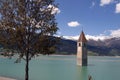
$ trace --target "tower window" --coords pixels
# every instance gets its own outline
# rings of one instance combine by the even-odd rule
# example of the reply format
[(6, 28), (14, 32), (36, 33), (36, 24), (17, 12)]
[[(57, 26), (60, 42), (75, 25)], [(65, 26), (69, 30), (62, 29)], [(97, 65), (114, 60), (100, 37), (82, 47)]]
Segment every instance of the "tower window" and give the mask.
[(79, 46), (81, 46), (81, 43), (79, 43)]

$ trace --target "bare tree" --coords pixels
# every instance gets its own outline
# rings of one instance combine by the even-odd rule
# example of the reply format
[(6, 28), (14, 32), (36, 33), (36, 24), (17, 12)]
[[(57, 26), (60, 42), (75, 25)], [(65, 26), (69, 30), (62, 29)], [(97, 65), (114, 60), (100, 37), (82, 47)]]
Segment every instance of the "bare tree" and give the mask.
[(55, 20), (55, 16), (57, 12), (53, 10), (57, 7), (54, 1), (55, 0), (0, 0), (0, 44), (5, 48), (18, 51), (19, 57), (19, 59), (23, 59), (26, 61), (26, 65), (25, 72), (26, 70), (25, 76), (25, 80), (29, 80), (29, 62), (33, 56), (40, 54), (46, 54), (53, 53), (55, 49), (56, 39), (57, 38), (52, 37), (56, 32), (58, 30), (56, 21)]

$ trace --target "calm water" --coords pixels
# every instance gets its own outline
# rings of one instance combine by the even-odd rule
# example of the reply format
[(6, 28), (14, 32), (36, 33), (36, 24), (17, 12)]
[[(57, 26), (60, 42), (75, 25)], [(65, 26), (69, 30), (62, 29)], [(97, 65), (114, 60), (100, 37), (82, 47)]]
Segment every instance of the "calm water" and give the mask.
[[(82, 67), (76, 66), (76, 56), (40, 56), (40, 57), (33, 59), (30, 62), (30, 80), (87, 80), (88, 76), (88, 75), (92, 75), (93, 79), (94, 80), (120, 80), (120, 58), (112, 57), (88, 57), (89, 63), (90, 64), (86, 67)], [(15, 63), (13, 62), (17, 59), (14, 58), (10, 59), (0, 57), (0, 76), (3, 76), (10, 77), (14, 78), (18, 80), (24, 80), (24, 70), (25, 62), (23, 61), (20, 63)]]

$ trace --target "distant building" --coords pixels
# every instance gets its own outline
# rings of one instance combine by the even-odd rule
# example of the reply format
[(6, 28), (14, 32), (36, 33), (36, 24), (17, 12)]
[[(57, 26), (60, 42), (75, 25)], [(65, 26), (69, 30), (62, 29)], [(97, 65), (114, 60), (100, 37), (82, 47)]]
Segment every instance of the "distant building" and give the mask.
[(79, 38), (77, 42), (77, 65), (82, 66), (87, 66), (87, 42), (84, 32), (82, 31)]

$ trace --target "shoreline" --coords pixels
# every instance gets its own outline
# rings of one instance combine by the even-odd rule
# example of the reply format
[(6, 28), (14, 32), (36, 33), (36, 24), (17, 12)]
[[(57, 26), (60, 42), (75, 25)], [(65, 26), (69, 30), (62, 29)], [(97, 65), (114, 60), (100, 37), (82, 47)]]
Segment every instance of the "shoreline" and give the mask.
[[(77, 56), (78, 55), (72, 54), (68, 55), (64, 54), (51, 54), (47, 56)], [(120, 56), (97, 56), (100, 57), (120, 57)], [(0, 55), (0, 58), (10, 58), (8, 56), (4, 56)], [(39, 54), (41, 55), (38, 56), (46, 56), (46, 55)], [(87, 55), (90, 56), (94, 56), (92, 55)], [(13, 56), (11, 57), (15, 57), (17, 56)]]
[(15, 79), (14, 79), (6, 77), (1, 77), (0, 75), (0, 80), (17, 80)]

